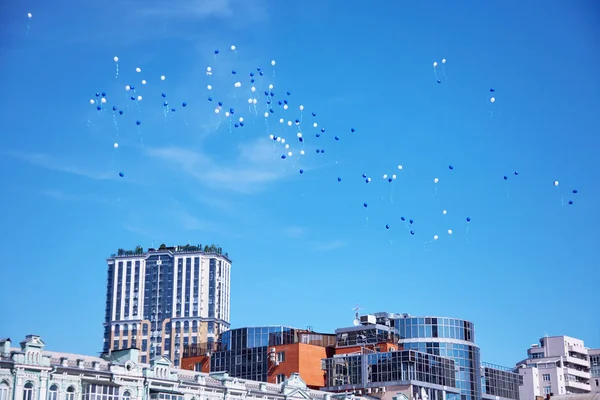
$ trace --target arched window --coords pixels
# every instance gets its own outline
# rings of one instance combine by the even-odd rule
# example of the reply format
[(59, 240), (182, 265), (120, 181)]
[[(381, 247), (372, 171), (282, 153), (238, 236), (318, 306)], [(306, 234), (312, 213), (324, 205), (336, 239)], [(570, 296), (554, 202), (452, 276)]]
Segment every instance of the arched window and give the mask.
[(8, 400), (9, 398), (9, 392), (10, 388), (7, 382), (6, 381), (2, 381), (1, 383), (0, 381), (0, 400)]
[(123, 330), (122, 334), (123, 336), (127, 336), (128, 334), (128, 325), (126, 324), (123, 325)]
[(179, 320), (178, 322), (177, 320), (175, 329), (176, 333), (180, 333), (181, 331), (181, 324)]
[(131, 400), (131, 395), (129, 391), (125, 391), (122, 396), (122, 400)]
[(114, 332), (115, 336), (119, 336), (120, 334), (120, 325), (118, 324), (117, 323), (114, 327)]
[(57, 385), (54, 384), (50, 386), (48, 393), (48, 400), (58, 400), (58, 389)]
[(31, 382), (27, 382), (24, 387), (23, 394), (23, 400), (33, 400), (33, 395), (34, 387), (32, 383)]
[(72, 386), (70, 386), (67, 390), (65, 398), (65, 400), (75, 400), (75, 388)]
[(184, 321), (184, 331), (182, 332), (187, 333), (189, 332), (189, 321)]

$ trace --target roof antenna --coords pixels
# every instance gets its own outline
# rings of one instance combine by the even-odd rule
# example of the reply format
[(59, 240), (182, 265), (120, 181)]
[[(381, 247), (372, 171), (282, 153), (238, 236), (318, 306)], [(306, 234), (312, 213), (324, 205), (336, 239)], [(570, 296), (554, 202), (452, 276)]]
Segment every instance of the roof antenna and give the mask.
[(354, 326), (358, 326), (360, 323), (359, 314), (359, 310), (363, 309), (357, 304), (356, 305), (354, 308), (351, 309), (355, 312), (354, 318), (355, 316), (353, 323)]

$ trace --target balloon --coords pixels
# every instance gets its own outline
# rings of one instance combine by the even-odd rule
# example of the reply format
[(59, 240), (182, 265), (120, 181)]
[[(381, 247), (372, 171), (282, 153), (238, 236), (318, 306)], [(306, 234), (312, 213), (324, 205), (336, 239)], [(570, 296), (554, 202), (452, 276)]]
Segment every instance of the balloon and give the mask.
[(118, 62), (119, 60), (120, 59), (116, 56), (113, 58), (114, 62)]
[(514, 175), (516, 176), (520, 173), (518, 171), (514, 171)]
[(415, 223), (414, 222), (414, 220), (410, 219), (409, 222), (411, 224)]
[(576, 190), (575, 188), (572, 192), (573, 194), (577, 194), (578, 192), (577, 188)]
[(436, 185), (439, 181), (439, 179), (438, 178), (434, 178), (434, 182)]
[(386, 175), (385, 173), (383, 176), (383, 179), (387, 179), (388, 177), (387, 173)]
[(398, 170), (402, 170), (403, 168), (403, 166), (402, 165), (398, 165), (397, 169), (398, 167)]
[(124, 173), (123, 172), (119, 172), (119, 176), (122, 177), (124, 177)]
[(415, 235), (415, 233), (412, 229), (410, 232), (411, 235)]
[(439, 84), (441, 84), (441, 80), (438, 79), (437, 82)]
[(141, 68), (137, 67), (136, 70), (137, 73), (140, 73), (141, 72)]
[(443, 210), (442, 213), (444, 215), (448, 214), (447, 213), (447, 210)]
[(301, 169), (299, 170), (300, 174), (303, 174), (304, 170), (303, 172), (303, 169)]
[(574, 204), (572, 203), (574, 202), (570, 200), (568, 203), (570, 205)]
[(390, 228), (389, 224), (386, 224), (385, 228), (386, 226), (386, 229), (388, 229)]
[(275, 60), (272, 60), (271, 63), (272, 66), (275, 66), (276, 64)]
[(466, 220), (468, 222), (472, 221), (471, 220), (470, 217), (467, 217)]
[(490, 92), (494, 93), (493, 92), (496, 90), (494, 88), (490, 88)]
[(122, 115), (123, 115), (123, 110), (119, 110), (119, 114)]
[(355, 131), (355, 129), (353, 128), (351, 128), (351, 132), (354, 133)]
[(404, 221), (405, 221), (405, 217), (401, 216), (401, 220)]
[(366, 209), (368, 205), (367, 204), (367, 203), (364, 203), (363, 205)]
[(214, 53), (216, 56), (219, 52), (219, 50), (215, 50)]
[(137, 98), (138, 101), (141, 101), (142, 100), (142, 96), (140, 94)]
[(113, 145), (116, 150), (119, 146), (119, 144), (115, 142)]
[(437, 62), (433, 62), (433, 66), (434, 68), (437, 67), (438, 63)]
[(233, 51), (237, 50), (236, 49), (236, 46), (235, 45), (231, 45), (230, 49)]
[(114, 111), (118, 110), (117, 109), (116, 105), (115, 107), (114, 105), (112, 109), (114, 110), (112, 111)]
[(559, 186), (559, 181), (554, 181), (554, 186), (557, 187)]
[(186, 107), (187, 105), (186, 101), (185, 103), (184, 101), (182, 104), (182, 107)]
[(495, 97), (491, 97), (490, 100), (491, 103), (495, 103), (495, 99), (496, 101)]
[(335, 136), (335, 140), (339, 140), (339, 137), (337, 136)]
[(136, 124), (139, 126), (141, 123), (142, 122), (138, 120), (137, 122), (136, 120)]
[(450, 229), (446, 232), (448, 232), (448, 234), (452, 235), (453, 231)]
[(504, 176), (503, 179), (506, 180), (508, 179), (507, 176)]
[(300, 105), (299, 108), (300, 111), (303, 111), (304, 110), (304, 106), (302, 105)]
[(288, 90), (286, 93), (289, 97), (291, 94)]
[(131, 90), (131, 88), (128, 84), (125, 88), (126, 92), (127, 91)]
[(341, 182), (343, 180), (341, 179), (343, 178), (339, 177), (337, 178), (338, 182)]
[(94, 105), (92, 104), (95, 104), (95, 100), (94, 99), (90, 99), (89, 103), (90, 101), (90, 104)]
[(433, 240), (438, 240), (438, 235), (434, 235), (433, 238)]
[(394, 180), (398, 177), (394, 174), (392, 176), (393, 181)]
[(442, 59), (442, 64), (445, 64), (446, 63), (446, 59), (444, 59), (446, 58)]
[(142, 80), (141, 82), (144, 86), (147, 82), (146, 80)]
[(452, 170), (453, 170), (454, 167), (451, 165), (449, 165), (449, 169)]
[(163, 75), (160, 77), (161, 81), (163, 81), (167, 78)]
[(30, 20), (32, 17), (32, 13), (28, 13), (27, 16)]
[(241, 82), (236, 82), (234, 85), (234, 87), (239, 88), (241, 87)]

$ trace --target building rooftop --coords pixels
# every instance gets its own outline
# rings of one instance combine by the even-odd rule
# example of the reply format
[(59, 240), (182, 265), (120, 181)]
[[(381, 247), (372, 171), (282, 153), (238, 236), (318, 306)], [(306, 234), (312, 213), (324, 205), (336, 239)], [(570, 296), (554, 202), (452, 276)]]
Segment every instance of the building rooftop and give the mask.
[(111, 255), (107, 260), (109, 261), (118, 258), (123, 258), (136, 257), (145, 258), (155, 253), (168, 253), (172, 255), (177, 254), (183, 254), (187, 253), (196, 254), (200, 253), (203, 254), (216, 256), (220, 256), (231, 262), (227, 252), (224, 253), (222, 248), (214, 244), (202, 246), (202, 244), (195, 245), (189, 245), (167, 246), (165, 244), (161, 244), (158, 248), (149, 248), (145, 252), (143, 247), (138, 245), (132, 250), (118, 249), (117, 253)]

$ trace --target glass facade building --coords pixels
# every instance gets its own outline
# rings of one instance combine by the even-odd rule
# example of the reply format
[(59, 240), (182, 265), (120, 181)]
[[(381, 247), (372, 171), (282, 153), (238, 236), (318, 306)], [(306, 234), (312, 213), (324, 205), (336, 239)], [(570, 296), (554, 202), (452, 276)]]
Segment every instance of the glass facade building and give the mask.
[(509, 399), (519, 399), (519, 388), (523, 383), (523, 378), (511, 369), (501, 366), (482, 363), (481, 369), (482, 383), (482, 391), (484, 395)]
[(405, 350), (410, 349), (438, 356), (446, 357), (454, 360), (456, 371), (456, 383), (461, 392), (460, 400), (478, 400), (482, 398), (480, 349), (476, 346), (474, 326), (471, 322), (459, 319), (442, 317), (420, 317), (404, 316), (393, 321), (400, 338), (399, 343)]
[(140, 362), (148, 362), (156, 356), (167, 356), (179, 367), (182, 349), (191, 344), (214, 341), (218, 334), (229, 328), (230, 275), (231, 261), (218, 247), (185, 246), (162, 247), (144, 252), (140, 247), (133, 251), (122, 251), (107, 259), (108, 268), (103, 353), (133, 347), (141, 349)]

